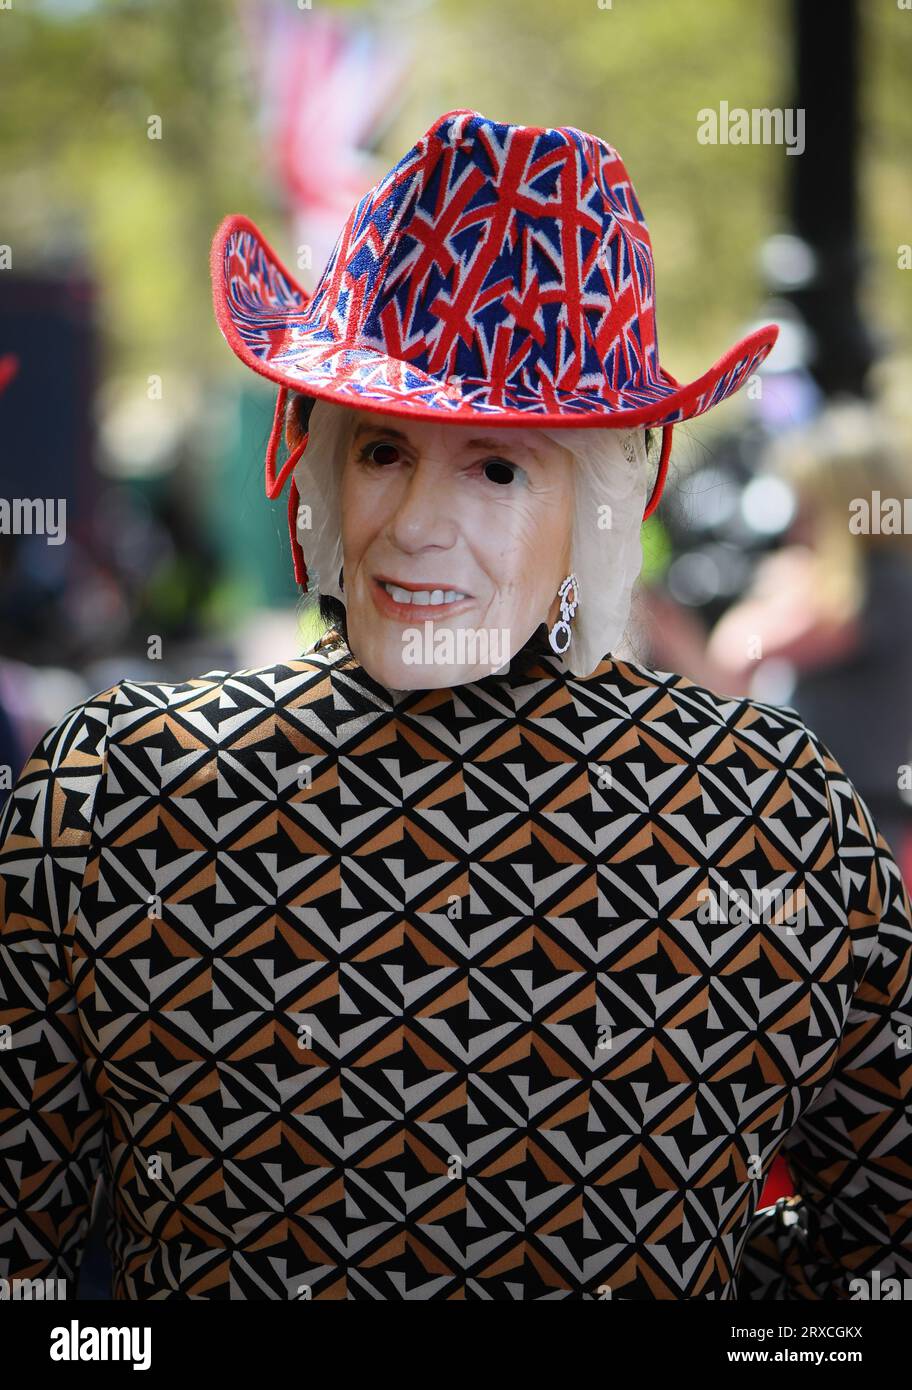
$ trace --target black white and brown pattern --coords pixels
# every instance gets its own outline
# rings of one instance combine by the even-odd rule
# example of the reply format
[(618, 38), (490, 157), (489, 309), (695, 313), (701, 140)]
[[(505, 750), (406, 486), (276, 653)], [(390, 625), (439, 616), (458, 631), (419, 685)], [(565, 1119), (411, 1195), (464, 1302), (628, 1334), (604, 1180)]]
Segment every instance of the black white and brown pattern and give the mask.
[[(586, 680), (564, 676), (546, 660), (531, 671), (436, 691), (389, 693), (332, 644), (285, 664), (170, 683), (125, 679), (70, 711), (38, 744), (0, 819), (0, 1095), (0, 1276), (76, 1277), (96, 1175), (104, 1172), (115, 1214), (109, 1233), (118, 1299), (623, 1299), (846, 1298), (855, 1275), (912, 1276), (912, 932), (908, 898), (892, 855), (844, 772), (794, 711), (713, 693), (680, 676), (609, 658)], [(765, 1172), (784, 1147), (803, 1199), (801, 1221), (789, 1227), (756, 1208)], [(765, 890), (804, 902), (798, 926), (755, 909)], [(715, 899), (726, 907), (714, 923), (700, 907)]]

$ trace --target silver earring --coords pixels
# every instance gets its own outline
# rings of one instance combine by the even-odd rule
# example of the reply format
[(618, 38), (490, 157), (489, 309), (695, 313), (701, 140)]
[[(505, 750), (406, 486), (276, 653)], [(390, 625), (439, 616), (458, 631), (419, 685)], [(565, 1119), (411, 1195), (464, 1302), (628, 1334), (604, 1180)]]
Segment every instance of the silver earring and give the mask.
[(579, 583), (576, 574), (571, 572), (562, 583), (558, 591), (560, 599), (560, 617), (551, 628), (549, 635), (549, 641), (553, 650), (560, 655), (566, 652), (572, 639), (572, 632), (570, 624), (576, 612), (579, 601)]

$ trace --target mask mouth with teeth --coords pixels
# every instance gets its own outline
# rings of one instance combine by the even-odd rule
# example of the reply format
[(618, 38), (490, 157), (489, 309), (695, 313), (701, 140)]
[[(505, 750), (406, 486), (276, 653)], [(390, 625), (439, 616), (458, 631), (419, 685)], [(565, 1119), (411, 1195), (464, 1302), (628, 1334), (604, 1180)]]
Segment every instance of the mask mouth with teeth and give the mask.
[(471, 597), (463, 592), (448, 588), (417, 588), (376, 577), (377, 581), (396, 603), (402, 606), (444, 608)]

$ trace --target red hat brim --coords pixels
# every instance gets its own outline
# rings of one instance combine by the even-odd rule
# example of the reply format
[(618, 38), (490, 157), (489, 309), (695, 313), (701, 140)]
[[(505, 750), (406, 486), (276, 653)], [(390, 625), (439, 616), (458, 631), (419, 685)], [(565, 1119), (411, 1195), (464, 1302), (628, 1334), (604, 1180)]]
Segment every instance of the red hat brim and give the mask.
[[(702, 414), (739, 390), (766, 358), (778, 337), (778, 325), (768, 324), (743, 337), (698, 378), (681, 385), (662, 367), (662, 380), (642, 387), (571, 392), (556, 390), (543, 382), (540, 393), (503, 388), (500, 405), (491, 405), (490, 381), (474, 383), (463, 376), (456, 387), (376, 348), (336, 341), (309, 308), (311, 296), (300, 286), (252, 221), (237, 213), (222, 220), (211, 248), (211, 273), (215, 313), (221, 331), (232, 350), (251, 370), (290, 390), (367, 411), (439, 421), (485, 421), (491, 425), (558, 428), (573, 427), (629, 428), (672, 425)], [(244, 245), (242, 278), (231, 271), (240, 244)], [(485, 404), (480, 410), (472, 406), (473, 387), (484, 388)]]

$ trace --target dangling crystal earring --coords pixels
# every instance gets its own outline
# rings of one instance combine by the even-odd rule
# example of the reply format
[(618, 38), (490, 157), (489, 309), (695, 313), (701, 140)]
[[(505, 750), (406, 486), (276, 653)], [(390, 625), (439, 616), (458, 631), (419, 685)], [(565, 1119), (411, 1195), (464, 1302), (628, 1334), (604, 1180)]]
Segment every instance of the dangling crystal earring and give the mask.
[(576, 612), (579, 601), (579, 583), (576, 574), (571, 572), (562, 583), (558, 592), (560, 599), (560, 617), (551, 628), (549, 635), (549, 641), (553, 650), (560, 655), (566, 652), (572, 639), (572, 632), (570, 624)]

